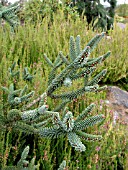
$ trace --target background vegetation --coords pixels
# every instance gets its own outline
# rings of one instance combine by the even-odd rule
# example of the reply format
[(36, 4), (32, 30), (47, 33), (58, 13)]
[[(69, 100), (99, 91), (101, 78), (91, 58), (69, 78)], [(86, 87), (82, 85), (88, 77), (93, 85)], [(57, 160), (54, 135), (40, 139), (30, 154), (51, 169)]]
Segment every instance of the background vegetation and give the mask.
[(128, 4), (120, 4), (120, 5), (116, 7), (116, 13), (120, 16), (126, 16), (124, 17), (128, 16)]
[[(22, 76), (23, 67), (28, 67), (31, 74), (35, 74), (32, 83), (28, 83), (29, 90), (35, 90), (35, 98), (37, 97), (45, 91), (47, 85), (48, 73), (50, 69), (44, 60), (43, 56), (44, 52), (53, 62), (57, 56), (59, 51), (63, 51), (64, 55), (69, 54), (69, 39), (72, 34), (75, 38), (79, 34), (81, 37), (81, 43), (83, 48), (91, 38), (96, 34), (101, 32), (101, 30), (97, 28), (94, 32), (91, 28), (88, 30), (86, 18), (78, 15), (74, 8), (63, 7), (56, 3), (50, 9), (48, 4), (50, 1), (44, 3), (47, 7), (40, 6), (38, 2), (34, 1), (31, 5), (27, 4), (24, 9), (18, 14), (24, 20), (24, 24), (20, 25), (17, 29), (15, 33), (10, 32), (10, 27), (6, 23), (0, 27), (0, 44), (1, 48), (0, 53), (0, 82), (2, 86), (10, 87), (9, 86), (12, 80), (9, 79), (8, 69), (13, 62), (17, 62), (16, 68), (20, 70)], [(128, 159), (127, 161), (128, 149), (126, 126), (120, 120), (116, 120), (116, 124), (113, 123), (114, 115), (113, 111), (107, 106), (106, 99), (106, 92), (101, 92), (97, 94), (92, 93), (82, 96), (76, 101), (71, 102), (68, 106), (73, 113), (77, 115), (79, 113), (92, 102), (96, 103), (98, 105), (91, 114), (102, 113), (107, 117), (103, 125), (88, 129), (88, 133), (98, 134), (102, 134), (104, 139), (99, 142), (85, 142), (87, 149), (84, 153), (79, 153), (71, 148), (67, 140), (62, 138), (60, 139), (50, 140), (42, 139), (34, 135), (27, 135), (20, 132), (14, 133), (11, 128), (9, 131), (1, 132), (0, 130), (0, 169), (8, 165), (16, 165), (24, 148), (28, 145), (30, 146), (30, 150), (28, 160), (31, 160), (33, 156), (36, 156), (36, 164), (40, 164), (40, 170), (48, 170), (57, 169), (60, 163), (65, 159), (69, 170), (79, 169), (82, 170), (89, 169), (108, 170), (119, 169), (126, 170), (128, 166)], [(128, 26), (126, 25), (125, 29), (118, 28), (116, 21), (114, 24), (114, 29), (109, 31), (109, 35), (104, 38), (93, 52), (91, 57), (97, 57), (105, 53), (110, 50), (112, 52), (111, 57), (104, 62), (96, 71), (96, 74), (105, 68), (108, 70), (107, 74), (101, 83), (111, 85), (119, 85), (124, 89), (128, 90), (128, 46), (127, 42), (128, 32)], [(7, 95), (0, 89), (0, 114), (6, 115), (9, 109), (7, 102)], [(49, 110), (53, 110), (56, 104), (53, 100), (48, 99)], [(18, 87), (21, 88), (26, 84), (20, 76)]]

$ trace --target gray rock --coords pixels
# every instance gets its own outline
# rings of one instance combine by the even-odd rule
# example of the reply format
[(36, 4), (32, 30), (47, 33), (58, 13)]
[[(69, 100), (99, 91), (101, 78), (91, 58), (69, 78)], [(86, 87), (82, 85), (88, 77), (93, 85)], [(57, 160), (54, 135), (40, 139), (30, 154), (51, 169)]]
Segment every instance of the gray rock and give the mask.
[(115, 112), (119, 115), (120, 119), (128, 125), (128, 92), (120, 89), (119, 87), (113, 86), (108, 86), (107, 91), (107, 99), (109, 102), (108, 106), (109, 105), (112, 109), (114, 113)]
[(121, 88), (119, 88), (115, 86), (110, 86), (109, 85), (108, 90), (109, 95), (112, 95), (113, 99), (113, 104), (120, 105), (124, 106), (122, 107), (128, 108), (128, 92), (125, 91), (120, 89)]

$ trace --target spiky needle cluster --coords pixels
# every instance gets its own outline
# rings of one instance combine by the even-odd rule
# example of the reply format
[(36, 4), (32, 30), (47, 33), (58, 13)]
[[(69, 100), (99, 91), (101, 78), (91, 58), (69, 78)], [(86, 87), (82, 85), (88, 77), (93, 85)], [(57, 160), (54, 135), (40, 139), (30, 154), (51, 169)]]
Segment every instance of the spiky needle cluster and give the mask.
[[(87, 44), (83, 50), (81, 50), (80, 41), (80, 36), (77, 36), (75, 41), (73, 36), (70, 37), (70, 43), (69, 56), (69, 60), (66, 55), (65, 57), (62, 52), (59, 52), (58, 56), (54, 62), (53, 64), (50, 59), (45, 55), (44, 56), (45, 59), (49, 65), (52, 69), (49, 75), (48, 87), (46, 93), (47, 91), (47, 95), (54, 99), (58, 99), (56, 98), (62, 99), (62, 103), (66, 100), (72, 100), (76, 98), (86, 92), (94, 91), (95, 92), (100, 91), (106, 88), (106, 86), (102, 87), (98, 87), (98, 82), (104, 77), (107, 71), (106, 68), (97, 75), (91, 79), (90, 78), (90, 77), (95, 70), (98, 64), (99, 64), (103, 61), (108, 57), (110, 56), (110, 51), (105, 54), (97, 58), (89, 58), (90, 54), (102, 38), (104, 37), (105, 33), (102, 33), (97, 35)], [(85, 79), (84, 80), (84, 86), (77, 89), (78, 90), (70, 91), (60, 94), (55, 94), (54, 92), (59, 88), (63, 86), (70, 86), (72, 85), (74, 80), (80, 79), (81, 78)], [(57, 69), (63, 64), (65, 64), (65, 69), (63, 69), (61, 73), (57, 75)]]
[[(2, 85), (2, 89), (8, 94), (8, 100), (9, 106), (10, 104), (12, 109), (15, 105), (16, 106), (20, 105), (21, 108), (21, 104), (22, 104), (29, 101), (32, 96), (33, 98), (34, 92), (34, 91), (29, 92), (31, 93), (26, 94), (28, 89), (28, 85), (27, 84), (22, 88), (24, 89), (19, 89), (17, 90), (14, 84), (15, 83), (11, 83), (9, 87), (10, 88), (4, 87)], [(9, 78), (12, 79), (16, 80), (17, 82), (20, 77), (20, 70), (16, 71), (15, 70), (16, 62), (14, 62), (8, 70), (9, 74)], [(32, 82), (32, 80), (34, 77), (34, 75), (31, 75), (30, 72), (29, 72), (27, 67), (25, 67), (22, 75), (23, 80), (26, 81)], [(42, 97), (41, 95), (40, 99), (40, 101)]]
[[(94, 104), (92, 104), (85, 109), (78, 117), (74, 118), (72, 112), (71, 112), (65, 108), (63, 112), (62, 118), (60, 118), (59, 112), (67, 103), (81, 95), (86, 92), (96, 91), (100, 91), (106, 88), (106, 86), (100, 87), (98, 86), (98, 82), (104, 77), (106, 73), (106, 69), (102, 71), (97, 75), (91, 79), (89, 77), (94, 71), (97, 65), (106, 59), (110, 54), (109, 52), (97, 58), (89, 58), (90, 54), (106, 33), (102, 33), (95, 36), (87, 45), (82, 51), (80, 45), (80, 36), (77, 35), (76, 42), (72, 36), (70, 39), (70, 47), (69, 52), (70, 60), (66, 57), (65, 57), (61, 51), (53, 64), (50, 59), (45, 55), (43, 56), (47, 62), (52, 68), (52, 69), (49, 75), (48, 87), (45, 93), (44, 93), (32, 102), (26, 105), (23, 110), (17, 109), (13, 109), (9, 111), (6, 118), (2, 114), (0, 117), (1, 126), (7, 128), (10, 126), (15, 129), (23, 131), (29, 134), (32, 133), (36, 133), (42, 137), (51, 138), (57, 138), (62, 135), (66, 135), (72, 147), (79, 151), (85, 151), (86, 148), (80, 139), (91, 140), (98, 140), (102, 138), (101, 136), (88, 134), (83, 131), (86, 128), (104, 120), (104, 116), (102, 114), (90, 117), (86, 116), (90, 113), (94, 106)], [(12, 83), (9, 88), (3, 87), (1, 88), (8, 93), (8, 101), (11, 106), (16, 105), (20, 103), (26, 104), (27, 99), (32, 96), (33, 92), (28, 93), (30, 94), (25, 94), (27, 87), (26, 85), (22, 90), (15, 90)], [(64, 85), (67, 86), (71, 86), (73, 81), (80, 78), (84, 78), (84, 87), (81, 87), (74, 91), (70, 91), (66, 93), (60, 94), (53, 94), (56, 90)], [(52, 98), (57, 99), (57, 98), (62, 99), (62, 103), (53, 110), (55, 111), (48, 111), (48, 105), (46, 104), (47, 100), (47, 96)], [(61, 73), (57, 75), (57, 69), (65, 63), (65, 68), (61, 72)], [(38, 107), (32, 110), (25, 110), (32, 106), (39, 101)], [(53, 126), (47, 123), (52, 121)], [(15, 96), (18, 92), (19, 96)], [(11, 75), (13, 74), (11, 70)]]
[[(37, 165), (35, 165), (35, 156), (30, 162), (26, 160), (27, 156), (28, 156), (29, 150), (30, 149), (28, 145), (23, 151), (21, 155), (21, 159), (19, 160), (16, 166), (8, 166), (2, 169), (3, 170), (34, 170), (39, 169), (39, 164)], [(59, 170), (65, 170), (66, 166), (66, 162), (67, 161), (63, 160), (58, 169)]]
[[(20, 76), (20, 70), (16, 71), (15, 70), (16, 62), (14, 61), (12, 65), (10, 65), (12, 66), (8, 68), (10, 69), (8, 69), (10, 77), (14, 78), (12, 77), (14, 77), (18, 79)], [(32, 82), (32, 80), (34, 77), (34, 75), (30, 74), (30, 72), (26, 66), (23, 71), (22, 78), (23, 76), (23, 80)]]
[(21, 159), (18, 161), (17, 166), (8, 166), (2, 169), (3, 170), (34, 170), (38, 169), (39, 165), (35, 165), (35, 156), (30, 162), (25, 159), (27, 158), (29, 151), (29, 146), (27, 146), (23, 151), (21, 155)]
[[(24, 102), (24, 101), (28, 101), (30, 97), (32, 97), (34, 95), (34, 91), (30, 92), (31, 93), (26, 94), (26, 92), (28, 88), (28, 87), (26, 84), (23, 89), (15, 90), (13, 82), (12, 84), (10, 84), (9, 88), (3, 87), (2, 88), (8, 95), (8, 103), (12, 106), (14, 106)], [(19, 93), (19, 97), (18, 95)]]
[(19, 21), (17, 16), (16, 13), (17, 9), (18, 11), (19, 5), (15, 4), (17, 5), (13, 4), (15, 5), (6, 6), (6, 7), (1, 5), (0, 8), (0, 21), (2, 19), (7, 22), (8, 22), (12, 29), (14, 30), (15, 27), (19, 25)]
[(91, 111), (95, 105), (93, 104), (92, 104), (86, 108), (79, 116), (74, 119), (72, 112), (68, 111), (64, 111), (63, 114), (62, 119), (61, 121), (60, 116), (58, 112), (53, 114), (53, 120), (52, 118), (53, 123), (53, 127), (39, 128), (39, 133), (42, 137), (53, 138), (57, 138), (63, 135), (67, 135), (67, 137), (72, 147), (75, 147), (75, 150), (80, 151), (85, 151), (86, 148), (85, 147), (82, 143), (80, 139), (81, 138), (87, 140), (93, 141), (95, 140), (99, 140), (103, 137), (100, 135), (93, 135), (80, 131), (85, 129), (87, 129), (86, 128), (104, 120), (104, 115), (102, 115), (102, 114), (86, 118)]
[(63, 160), (58, 169), (59, 170), (66, 170), (66, 162), (67, 161)]
[[(36, 109), (30, 110), (24, 110), (26, 111), (19, 109), (12, 109), (7, 113), (9, 114), (5, 115), (0, 114), (0, 126), (2, 130), (8, 130), (8, 128), (13, 128), (15, 130), (19, 130), (28, 134), (36, 134), (38, 133), (37, 128), (41, 127), (46, 126), (49, 121), (50, 119), (51, 121), (52, 115), (55, 113), (52, 111), (47, 111), (48, 109), (48, 105), (46, 105), (46, 97), (47, 99), (46, 93), (43, 93), (38, 106)], [(42, 122), (39, 122), (40, 121)]]
[[(37, 134), (41, 136), (41, 137), (52, 138), (57, 138), (63, 135), (63, 136), (67, 135), (69, 141), (72, 147), (74, 147), (78, 151), (85, 151), (85, 147), (82, 143), (80, 139), (88, 140), (90, 141), (99, 140), (103, 137), (99, 135), (91, 135), (84, 132), (82, 130), (86, 129), (86, 128), (104, 120), (104, 116), (102, 114), (90, 117), (88, 117), (89, 114), (92, 110), (95, 105), (96, 104), (92, 104), (85, 109), (82, 113), (75, 118), (73, 116), (72, 112), (68, 111), (67, 108), (64, 109), (62, 117), (62, 121), (60, 118), (59, 112), (49, 111), (47, 111), (48, 107), (48, 105), (46, 105), (46, 93), (44, 93), (42, 98), (40, 102), (39, 103), (39, 107), (33, 110), (30, 110), (21, 112), (21, 111), (17, 109), (13, 109), (8, 112), (6, 120), (2, 114), (0, 118), (2, 121), (2, 125), (7, 128), (7, 127), (11, 126), (12, 128), (16, 130), (20, 130), (28, 134)], [(48, 126), (48, 122), (52, 122), (53, 126), (47, 127), (45, 126)]]

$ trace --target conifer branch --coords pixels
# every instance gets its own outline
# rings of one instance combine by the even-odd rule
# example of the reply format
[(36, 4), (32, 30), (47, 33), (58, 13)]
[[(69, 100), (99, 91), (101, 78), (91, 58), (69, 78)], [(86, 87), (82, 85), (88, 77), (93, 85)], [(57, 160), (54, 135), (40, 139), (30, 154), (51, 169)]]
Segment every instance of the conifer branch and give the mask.
[(56, 77), (48, 87), (47, 90), (47, 95), (50, 96), (57, 88), (62, 86), (65, 79), (66, 76), (67, 78), (67, 75), (71, 72), (72, 68), (72, 65), (70, 65), (65, 68), (67, 69), (65, 69), (57, 76)]
[(79, 89), (75, 91), (65, 93), (58, 95), (54, 95), (53, 93), (50, 97), (54, 99), (56, 99), (60, 98), (64, 100), (67, 99), (72, 100), (78, 98), (78, 96), (80, 96), (84, 94), (86, 92), (91, 92), (95, 91), (93, 92), (97, 91), (98, 87), (99, 89), (98, 85), (93, 85), (95, 86), (86, 86)]
[(64, 63), (67, 65), (71, 64), (70, 63), (67, 59), (63, 54), (60, 50), (59, 55), (63, 62)]
[(71, 35), (69, 44), (70, 46), (70, 50), (69, 48), (70, 54), (69, 53), (71, 61), (74, 61), (75, 60), (77, 56), (76, 55), (76, 50), (75, 41), (73, 35), (72, 37)]
[(52, 62), (47, 56), (48, 55), (44, 54), (44, 58), (46, 62), (47, 62), (50, 67), (53, 67), (54, 66)]
[(19, 25), (19, 21), (17, 15), (15, 14), (15, 10), (16, 12), (19, 7), (19, 5), (15, 5), (15, 6), (1, 7), (0, 16), (0, 20), (1, 18), (4, 19), (7, 23), (8, 21), (9, 25), (12, 27), (13, 31), (15, 27)]
[(62, 127), (63, 125), (61, 120), (60, 119), (59, 113), (57, 112), (56, 111), (53, 115), (52, 121), (53, 125), (55, 125), (59, 127), (59, 126)]
[(64, 131), (69, 132), (73, 130), (74, 126), (74, 121), (73, 117), (72, 112), (68, 111), (65, 115), (63, 119), (63, 124), (62, 124)]
[[(3, 170), (35, 170), (39, 169), (40, 164), (39, 166), (39, 164), (37, 165), (35, 165), (35, 157), (36, 159), (35, 155), (30, 161), (30, 162), (26, 160), (28, 156), (29, 150), (30, 150), (29, 146), (26, 146), (21, 155), (21, 157), (16, 166), (7, 166), (2, 169)], [(67, 161), (63, 160), (58, 169), (59, 170), (65, 170), (66, 166), (66, 162)]]
[(32, 80), (34, 76), (29, 73), (31, 72), (29, 72), (27, 67), (25, 67), (23, 73), (23, 80), (24, 80), (32, 82)]
[(17, 120), (21, 120), (21, 112), (17, 109), (13, 109), (9, 111), (7, 115), (7, 120), (9, 123), (19, 121)]
[(54, 64), (54, 68), (57, 68), (63, 64), (62, 59), (60, 57), (60, 53), (58, 53), (58, 54), (53, 64)]
[(14, 101), (16, 95), (19, 93), (20, 93), (21, 89), (17, 90), (14, 90), (14, 86), (13, 83), (11, 84), (10, 85), (8, 89), (6, 87), (2, 87), (3, 90), (8, 93), (8, 103), (13, 106), (14, 105), (18, 104)]
[(90, 54), (90, 47), (88, 46), (86, 46), (84, 50), (78, 55), (80, 56), (76, 56), (78, 57), (72, 62), (74, 63), (72, 63), (74, 67), (78, 69), (79, 68), (83, 67), (83, 64), (84, 66), (87, 62), (88, 58)]
[[(4, 91), (8, 93), (8, 103), (12, 106), (14, 106), (24, 102), (24, 101), (28, 101), (30, 97), (33, 97), (34, 93), (34, 91), (32, 91), (29, 93), (25, 95), (24, 95), (27, 89), (27, 84), (23, 89), (15, 90), (14, 88), (14, 84), (12, 84), (14, 83), (10, 84), (9, 88), (3, 87), (2, 88)], [(17, 96), (19, 93), (19, 97)]]
[[(86, 148), (80, 139), (89, 140), (100, 140), (102, 137), (99, 135), (94, 135), (88, 134), (82, 131), (83, 130), (98, 123), (103, 121), (104, 117), (102, 114), (94, 116), (90, 116), (90, 112), (91, 112), (95, 105), (96, 104), (91, 104), (84, 110), (74, 119), (72, 112), (69, 111), (68, 108), (64, 108), (66, 104), (72, 100), (77, 98), (87, 92), (97, 92), (102, 90), (106, 88), (106, 86), (100, 87), (98, 86), (98, 82), (104, 77), (107, 71), (106, 69), (102, 71), (97, 75), (91, 79), (89, 76), (93, 73), (96, 68), (96, 66), (106, 59), (111, 54), (109, 52), (97, 58), (89, 59), (90, 53), (95, 47), (97, 45), (104, 35), (104, 33), (97, 35), (87, 44), (87, 46), (81, 51), (80, 42), (80, 36), (77, 37), (75, 42), (74, 37), (70, 37), (69, 60), (60, 52), (53, 63), (45, 54), (44, 57), (51, 68), (51, 71), (48, 78), (48, 86), (45, 93), (44, 93), (30, 103), (25, 107), (26, 102), (32, 97), (34, 93), (33, 91), (26, 94), (27, 88), (28, 88), (26, 84), (23, 89), (16, 90), (13, 84), (10, 85), (9, 88), (3, 87), (2, 88), (8, 95), (8, 101), (11, 106), (14, 106), (22, 103), (24, 110), (18, 109), (13, 109), (8, 112), (6, 118), (2, 114), (0, 117), (0, 121), (5, 122), (0, 126), (10, 127), (15, 130), (19, 130), (28, 134), (36, 134), (46, 138), (58, 138), (62, 136), (67, 136), (68, 140), (72, 147), (76, 150), (81, 152), (86, 150)], [(84, 87), (80, 87), (76, 90), (65, 92), (61, 94), (55, 94), (54, 92), (59, 88), (63, 86), (67, 87), (73, 85), (73, 81), (78, 79), (83, 77), (84, 81)], [(47, 95), (48, 96), (54, 99), (62, 99), (62, 103), (55, 107), (54, 111), (48, 111), (47, 99)], [(30, 81), (34, 78), (29, 72), (27, 67), (24, 68), (23, 79)], [(25, 159), (24, 152), (21, 156), (21, 162), (18, 163), (17, 166), (22, 167), (22, 159), (28, 164)], [(31, 110), (25, 110), (32, 106), (39, 101), (38, 107)], [(13, 74), (15, 66), (14, 62), (10, 69), (10, 74)], [(58, 69), (63, 65), (65, 66), (63, 70), (57, 74)], [(59, 113), (59, 111), (63, 108), (61, 118)], [(34, 158), (32, 161), (34, 166)], [(27, 165), (32, 169), (32, 166)]]
[(15, 131), (19, 131), (20, 129), (20, 131), (25, 133), (29, 135), (30, 134), (34, 134), (38, 135), (38, 133), (39, 133), (37, 129), (30, 125), (23, 122), (22, 123), (22, 119), (21, 121), (14, 122), (12, 126), (12, 127)]
[(63, 131), (59, 128), (57, 127), (59, 126), (56, 126), (52, 127), (47, 127), (40, 129), (40, 132), (39, 133), (41, 137), (50, 138), (54, 138), (52, 139), (57, 138), (58, 138), (63, 135), (64, 135), (64, 131)]
[(102, 61), (106, 60), (110, 55), (111, 53), (111, 51), (108, 51), (106, 54), (102, 55)]
[(1, 86), (2, 90), (9, 94), (9, 89), (5, 87)]
[(21, 91), (19, 97), (23, 97), (21, 96), (25, 95), (26, 92), (28, 88), (28, 85), (25, 85), (23, 89)]
[(103, 85), (105, 86), (99, 87), (98, 90), (97, 88), (95, 92), (99, 92), (107, 89), (107, 85)]
[[(48, 77), (48, 86), (51, 84), (54, 79), (56, 75), (57, 68), (59, 68), (63, 63), (64, 62), (60, 61), (56, 64), (54, 64), (54, 66), (51, 71)], [(59, 56), (59, 58), (60, 58), (60, 57)], [(56, 62), (56, 61), (55, 60), (55, 62)]]
[(71, 75), (70, 78), (72, 80), (74, 80), (85, 77), (86, 78), (90, 76), (95, 70), (97, 68), (93, 67), (90, 67), (86, 69), (81, 71), (81, 72)]
[(81, 51), (81, 44), (80, 39), (80, 35), (77, 35), (76, 40), (76, 56), (80, 55)]
[(92, 126), (104, 120), (104, 115), (100, 114), (100, 115), (93, 116), (88, 118), (87, 119), (76, 122), (74, 122), (74, 130), (82, 130), (89, 127), (90, 126)]
[[(104, 116), (102, 114), (100, 115), (92, 116), (88, 118), (86, 118), (86, 114), (90, 112), (94, 106), (94, 103), (87, 108), (75, 119), (70, 111), (68, 111), (66, 107), (65, 112), (64, 110), (62, 121), (61, 121), (59, 113), (54, 113), (53, 116), (53, 126), (49, 127), (39, 128), (39, 133), (41, 137), (53, 138), (57, 138), (61, 136), (67, 136), (70, 143), (72, 147), (75, 147), (75, 150), (81, 151), (85, 151), (85, 147), (82, 143), (80, 139), (81, 137), (82, 138), (86, 140), (99, 140), (103, 137), (100, 136), (87, 134), (81, 131), (82, 130), (88, 127), (98, 123), (104, 120)], [(80, 137), (79, 139), (79, 135)]]
[(99, 57), (94, 59), (90, 61), (83, 64), (82, 67), (82, 68), (87, 67), (96, 67), (97, 65), (98, 64), (102, 62), (103, 57), (101, 56)]
[(66, 106), (63, 110), (62, 115), (62, 121), (69, 110), (68, 106), (67, 108)]
[(86, 148), (82, 143), (79, 137), (77, 137), (79, 136), (75, 134), (77, 133), (69, 132), (68, 135), (68, 140), (72, 147), (76, 147), (75, 148), (76, 151), (80, 151), (81, 152), (86, 150)]
[(33, 120), (41, 115), (45, 113), (48, 108), (48, 105), (44, 105), (36, 109), (22, 112), (21, 114), (22, 120), (27, 121), (28, 122)]
[(45, 113), (38, 116), (37, 115), (37, 119), (36, 117), (32, 122), (41, 122), (45, 120), (48, 120), (50, 117), (52, 120), (52, 117), (55, 112), (53, 111), (45, 111)]
[[(59, 75), (55, 76), (56, 72), (55, 72), (52, 70), (50, 74), (49, 83), (49, 85), (47, 89), (47, 95), (51, 97), (52, 98), (57, 99), (55, 98), (67, 99), (71, 100), (75, 98), (83, 93), (87, 91), (91, 91), (91, 89), (94, 91), (99, 90), (99, 91), (103, 88), (97, 88), (94, 86), (94, 88), (92, 87), (93, 85), (97, 85), (97, 84), (105, 74), (106, 72), (106, 70), (105, 70), (100, 73), (90, 81), (89, 82), (89, 77), (94, 71), (97, 65), (103, 61), (109, 56), (110, 56), (110, 52), (108, 52), (102, 56), (92, 59), (89, 58), (90, 53), (95, 47), (103, 37), (105, 34), (106, 33), (103, 33), (96, 35), (87, 45), (83, 50), (84, 51), (81, 51), (80, 46), (80, 36), (76, 37), (76, 43), (74, 39), (71, 35), (70, 42), (70, 46), (69, 50), (70, 52), (70, 56), (71, 62), (70, 62), (63, 56), (62, 52), (59, 53), (60, 57), (66, 65), (65, 69), (63, 70), (62, 71)], [(84, 85), (87, 86), (92, 86), (90, 87), (80, 88), (76, 91), (70, 92), (65, 93), (56, 95), (52, 93), (55, 91), (59, 88), (63, 86), (63, 85), (68, 86), (72, 85), (72, 81), (83, 77), (84, 81)], [(77, 70), (82, 69), (79, 71)], [(85, 69), (82, 68), (87, 68)]]
[(28, 101), (30, 97), (32, 97), (33, 96), (35, 92), (33, 91), (32, 91), (26, 95), (19, 97), (15, 97), (14, 100), (15, 104), (17, 104), (21, 103), (25, 101)]
[(99, 81), (106, 75), (107, 71), (105, 68), (104, 70), (103, 70), (97, 75), (86, 85), (91, 86), (98, 84)]
[(33, 124), (33, 127), (39, 129), (40, 127), (43, 128), (41, 127), (46, 127), (46, 126), (49, 122), (50, 120), (51, 122), (51, 115), (50, 118), (46, 117), (48, 118), (44, 121), (39, 122), (41, 123), (37, 123)]
[(41, 105), (46, 105), (47, 101), (47, 95), (48, 94), (44, 93), (43, 94), (38, 97), (38, 98), (34, 100), (26, 106), (25, 107), (24, 109), (27, 109), (31, 107), (38, 102), (39, 102), (39, 107), (43, 106)]
[(88, 118), (88, 115), (92, 110), (95, 106), (95, 104), (91, 103), (93, 104), (90, 104), (85, 110), (84, 109), (80, 115), (78, 115), (75, 121), (76, 122), (81, 121), (79, 120), (84, 120), (87, 116)]
[(82, 95), (85, 91), (85, 87), (79, 89), (75, 91), (74, 91), (67, 93), (69, 92), (58, 95), (54, 95), (53, 93), (50, 97), (54, 99), (58, 99), (59, 98), (64, 100), (67, 99), (71, 100), (75, 99), (79, 96)]
[(63, 160), (58, 169), (59, 170), (65, 170), (66, 166), (66, 162), (67, 161)]
[(86, 46), (90, 46), (90, 52), (92, 52), (95, 47), (96, 47), (100, 40), (104, 37), (105, 33), (105, 32), (100, 33), (102, 34), (98, 34), (93, 38), (92, 38)]
[(28, 145), (23, 151), (21, 155), (21, 159), (18, 161), (17, 166), (9, 166), (2, 169), (3, 170), (35, 170), (39, 168), (39, 165), (35, 165), (35, 156), (30, 162), (26, 160), (27, 156), (28, 156), (29, 150), (30, 149)]
[(76, 131), (76, 134), (79, 135), (80, 138), (85, 140), (88, 141), (92, 141), (101, 140), (102, 138), (102, 136), (100, 135), (94, 135), (90, 134), (80, 131)]
[(8, 69), (9, 73), (11, 77), (18, 77), (19, 79), (20, 71), (19, 70), (15, 72), (14, 71), (15, 65), (16, 67), (16, 62), (13, 62), (12, 66)]

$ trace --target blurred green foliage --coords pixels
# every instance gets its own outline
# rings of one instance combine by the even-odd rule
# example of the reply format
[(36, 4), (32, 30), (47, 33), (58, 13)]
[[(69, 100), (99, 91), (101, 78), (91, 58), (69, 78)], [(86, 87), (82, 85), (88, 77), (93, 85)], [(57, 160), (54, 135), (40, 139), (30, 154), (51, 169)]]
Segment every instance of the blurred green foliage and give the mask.
[(121, 4), (117, 6), (116, 9), (116, 13), (120, 16), (128, 16), (128, 4)]

